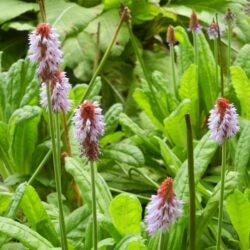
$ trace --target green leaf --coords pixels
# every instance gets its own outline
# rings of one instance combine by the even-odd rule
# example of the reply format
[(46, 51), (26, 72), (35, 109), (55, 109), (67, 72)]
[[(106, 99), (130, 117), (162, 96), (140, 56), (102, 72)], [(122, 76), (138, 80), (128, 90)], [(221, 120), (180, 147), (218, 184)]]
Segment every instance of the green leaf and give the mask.
[(122, 104), (118, 103), (117, 103), (113, 105), (112, 105), (106, 113), (105, 116), (104, 120), (105, 124), (105, 134), (107, 134), (114, 131), (117, 127), (119, 120), (119, 116), (122, 111), (123, 111), (123, 107)]
[[(209, 139), (209, 133), (207, 133), (207, 134), (203, 136), (197, 145), (194, 150), (194, 163), (195, 183), (197, 184), (200, 180), (200, 179), (206, 170), (211, 160), (214, 155), (218, 145)], [(187, 159), (182, 165), (179, 170), (175, 178), (174, 182), (175, 190), (179, 198), (185, 202), (188, 198), (189, 191), (188, 178), (188, 174)]]
[[(110, 40), (115, 32), (117, 28), (117, 26), (120, 20), (119, 12), (115, 9), (111, 9), (111, 10), (106, 11), (99, 16), (97, 18), (90, 22), (85, 31), (91, 34), (91, 35), (95, 35), (97, 31), (98, 23), (100, 23), (100, 49), (104, 52), (107, 48), (110, 42)], [(127, 28), (124, 24), (124, 26), (122, 26), (120, 30), (115, 44), (112, 49), (111, 54), (111, 55), (116, 56), (120, 56), (123, 51), (125, 46), (129, 40), (129, 33)]]
[(179, 73), (181, 75), (188, 69), (193, 62), (194, 60), (194, 51), (192, 45), (189, 40), (188, 36), (184, 28), (180, 26), (176, 26), (178, 27), (175, 27), (175, 34), (176, 38), (179, 42), (179, 46), (175, 46), (175, 49), (177, 53), (177, 58)]
[(137, 90), (136, 88), (133, 94), (133, 97), (137, 103), (141, 108), (147, 115), (151, 120), (155, 126), (161, 130), (163, 130), (163, 127), (161, 123), (157, 117), (156, 118), (154, 111), (153, 113), (152, 107), (150, 102), (150, 98), (147, 94), (147, 92), (141, 89), (137, 88)]
[(1, 16), (0, 17), (0, 24), (1, 24), (18, 16), (26, 12), (30, 11), (34, 11), (38, 9), (38, 8), (37, 4), (33, 3), (29, 3), (17, 0), (8, 0), (7, 2), (5, 1), (0, 1)]
[(35, 146), (37, 142), (38, 130), (38, 124), (40, 120), (41, 114), (41, 108), (34, 106), (26, 106), (16, 110), (12, 115), (9, 122), (10, 147), (10, 152), (12, 157), (15, 164), (15, 169), (17, 173), (30, 173), (32, 168), (31, 164), (32, 160), (32, 155), (35, 149)]
[(37, 193), (33, 187), (29, 185), (28, 185), (22, 198), (21, 203), (21, 207), (28, 221), (28, 222), (32, 227), (37, 232), (48, 240), (55, 246), (59, 246), (60, 244), (56, 231), (44, 207), (43, 206), (41, 201)]
[(199, 87), (201, 91), (200, 95), (201, 94), (204, 100), (206, 109), (208, 111), (213, 107), (219, 93), (219, 87), (216, 83), (216, 66), (212, 51), (211, 50), (209, 45), (203, 33), (197, 33), (197, 40), (199, 64), (198, 66), (199, 74)]
[(114, 249), (115, 250), (145, 250), (147, 249), (145, 245), (144, 246), (143, 241), (141, 237), (142, 236), (136, 235), (131, 234), (131, 235), (124, 236), (118, 243)]
[(250, 207), (250, 203), (248, 199), (244, 194), (237, 190), (235, 190), (235, 192), (228, 197), (226, 201), (226, 206), (229, 216), (234, 228), (239, 236), (240, 240), (241, 249), (244, 250), (248, 250), (250, 246), (249, 238), (250, 232), (250, 219), (249, 215)]
[(250, 44), (245, 44), (237, 53), (237, 57), (234, 63), (235, 66), (238, 66), (242, 68), (246, 74), (249, 80), (250, 78)]
[(3, 217), (0, 217), (0, 231), (1, 233), (18, 240), (25, 246), (29, 249), (32, 250), (52, 249), (53, 247), (49, 241), (48, 241), (40, 235), (25, 225), (22, 224), (11, 219)]
[(168, 117), (164, 119), (164, 123), (165, 133), (171, 140), (176, 146), (186, 148), (186, 138), (182, 135), (184, 134), (186, 130), (185, 126), (185, 122), (184, 118), (185, 114), (190, 112), (190, 107), (191, 101), (188, 99), (184, 99), (179, 105), (176, 110), (171, 113)]
[(60, 35), (62, 41), (67, 36), (75, 34), (83, 30), (91, 20), (101, 13), (102, 9), (101, 5), (91, 8), (85, 8), (75, 3), (69, 2), (62, 0), (51, 0), (49, 1), (45, 1), (45, 5), (48, 22), (54, 27), (56, 28)]
[(142, 210), (141, 205), (138, 199), (134, 196), (125, 193), (117, 195), (111, 202), (110, 205), (109, 210), (111, 217), (113, 223), (121, 235), (136, 234), (140, 234), (141, 228), (140, 230), (140, 225)]
[(237, 145), (235, 153), (235, 157), (234, 161), (235, 165), (235, 169), (239, 174), (239, 187), (241, 187), (244, 182), (246, 176), (247, 166), (250, 156), (249, 154), (250, 150), (250, 123), (247, 123), (243, 130), (241, 132)]
[(102, 150), (103, 155), (102, 158), (104, 159), (108, 159), (116, 161), (120, 163), (125, 163), (131, 166), (139, 167), (143, 165), (144, 163), (144, 156), (140, 149), (137, 146), (129, 144), (121, 143), (117, 143), (119, 144), (111, 145), (109, 147)]
[(5, 84), (6, 88), (6, 111), (5, 109), (7, 121), (11, 115), (17, 108), (22, 107), (26, 105), (30, 105), (37, 104), (39, 91), (38, 82), (36, 71), (36, 65), (24, 60), (20, 60), (13, 64), (6, 75), (6, 80)]
[[(92, 204), (91, 199), (92, 201), (91, 188), (91, 182), (90, 173), (85, 170), (80, 162), (73, 158), (67, 157), (65, 159), (65, 167), (67, 172), (71, 174), (74, 178), (79, 187), (81, 195), (88, 206), (91, 210), (92, 205), (90, 204)], [(109, 189), (106, 183), (101, 176), (97, 172), (96, 179), (96, 194), (97, 206), (101, 213), (108, 215), (108, 208), (112, 197), (109, 191)]]
[[(212, 194), (207, 203), (200, 216), (197, 224), (197, 228), (196, 232), (197, 232), (196, 237), (197, 247), (199, 244), (199, 242), (201, 242), (204, 231), (207, 227), (214, 215), (218, 212), (218, 209), (220, 197), (221, 183), (219, 182), (215, 187)], [(238, 184), (238, 177), (236, 172), (228, 172), (225, 178), (224, 196), (224, 200), (230, 194), (234, 191)]]
[(250, 104), (249, 106), (250, 100), (250, 82), (245, 73), (240, 67), (235, 66), (231, 66), (230, 68), (232, 83), (236, 93), (237, 97), (240, 102), (241, 112), (241, 116), (245, 117), (246, 118), (250, 118)]
[(184, 72), (180, 80), (179, 97), (180, 95), (181, 100), (186, 99), (190, 99), (191, 102), (190, 107), (190, 112), (192, 124), (194, 124), (198, 126), (197, 122), (198, 123), (199, 107), (198, 89), (197, 76), (197, 66), (193, 64), (191, 64), (188, 69)]

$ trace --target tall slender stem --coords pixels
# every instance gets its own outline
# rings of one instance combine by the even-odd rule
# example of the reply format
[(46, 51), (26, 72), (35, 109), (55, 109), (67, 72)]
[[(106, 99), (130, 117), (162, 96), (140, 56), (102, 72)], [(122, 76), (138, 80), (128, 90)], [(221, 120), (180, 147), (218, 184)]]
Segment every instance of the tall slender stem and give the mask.
[(175, 61), (174, 50), (174, 46), (171, 42), (170, 47), (170, 56), (171, 60), (172, 74), (172, 78), (173, 82), (174, 90), (175, 95), (177, 96), (178, 92), (177, 94), (177, 85), (176, 81), (175, 68)]
[(163, 250), (164, 244), (164, 236), (162, 230), (160, 232), (160, 238), (158, 250)]
[(63, 250), (67, 250), (68, 249), (67, 244), (66, 232), (65, 227), (63, 211), (62, 198), (61, 182), (61, 178), (60, 173), (61, 173), (60, 164), (60, 149), (59, 151), (60, 143), (60, 128), (58, 124), (58, 113), (56, 116), (55, 122), (54, 120), (52, 106), (51, 99), (50, 86), (47, 82), (46, 86), (47, 92), (48, 107), (49, 121), (50, 132), (52, 141), (53, 162), (55, 175), (55, 179), (57, 195), (58, 199), (59, 215), (59, 222), (60, 228), (61, 242), (62, 248)]
[(96, 250), (97, 250), (98, 237), (97, 224), (97, 216), (96, 199), (95, 181), (95, 175), (96, 167), (94, 162), (92, 161), (90, 162), (91, 174), (91, 180), (92, 198), (92, 206), (93, 224), (93, 249)]
[(158, 111), (160, 112), (160, 115), (163, 120), (164, 116), (164, 113), (162, 105), (160, 105), (159, 100), (159, 98), (157, 98), (155, 91), (153, 87), (153, 83), (151, 77), (148, 72), (146, 68), (143, 60), (141, 56), (135, 39), (134, 35), (132, 31), (131, 24), (128, 22), (127, 24), (130, 36), (131, 43), (137, 58), (143, 71), (145, 77), (152, 96), (153, 98), (153, 100), (152, 100), (156, 106)]
[(63, 122), (64, 134), (66, 146), (67, 152), (67, 153), (70, 157), (72, 154), (70, 142), (69, 136), (69, 132), (67, 124), (66, 115), (63, 109), (62, 111), (62, 116)]
[(188, 163), (188, 167), (189, 187), (189, 208), (190, 206), (189, 215), (189, 248), (190, 250), (194, 250), (196, 249), (195, 240), (196, 227), (195, 208), (195, 187), (194, 168), (193, 147), (193, 142), (191, 123), (189, 114), (186, 114), (185, 117), (187, 132), (187, 143)]
[(219, 79), (218, 64), (218, 41), (216, 37), (214, 40), (214, 52), (215, 64), (216, 80), (216, 85), (219, 86)]
[(225, 140), (222, 146), (222, 158), (221, 175), (221, 185), (220, 192), (219, 209), (218, 226), (218, 230), (217, 241), (216, 250), (220, 250), (221, 236), (221, 231), (223, 215), (223, 209), (224, 193), (225, 179), (226, 161), (226, 140)]
[(231, 22), (228, 22), (228, 64), (227, 68), (228, 78), (228, 84), (230, 81), (230, 74), (231, 58), (231, 38), (232, 30), (232, 26)]

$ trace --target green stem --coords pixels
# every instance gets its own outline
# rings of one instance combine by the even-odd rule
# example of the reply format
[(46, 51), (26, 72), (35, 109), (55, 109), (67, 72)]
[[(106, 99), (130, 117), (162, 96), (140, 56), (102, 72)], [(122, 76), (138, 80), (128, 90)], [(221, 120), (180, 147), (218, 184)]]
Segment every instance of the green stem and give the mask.
[(60, 135), (60, 129), (58, 125), (58, 113), (56, 116), (56, 123), (54, 120), (52, 106), (51, 99), (50, 86), (47, 82), (46, 86), (47, 92), (48, 107), (49, 121), (50, 133), (52, 142), (53, 162), (55, 175), (55, 179), (57, 195), (58, 199), (59, 217), (60, 232), (62, 249), (67, 250), (68, 249), (67, 244), (66, 232), (65, 228), (63, 210), (62, 199), (61, 180), (60, 171), (61, 173), (60, 164), (60, 149), (59, 151), (60, 143), (60, 137), (57, 135)]
[(218, 41), (216, 37), (214, 40), (214, 52), (215, 64), (216, 80), (216, 86), (219, 86), (219, 79), (218, 64)]
[(228, 76), (228, 84), (230, 81), (230, 74), (231, 58), (231, 38), (232, 30), (232, 26), (231, 22), (228, 22), (228, 66), (227, 70)]
[(150, 201), (150, 198), (145, 196), (132, 193), (122, 190), (110, 187), (109, 186), (109, 190), (112, 192), (121, 193), (126, 193), (134, 195), (141, 199), (148, 201)]
[(135, 39), (134, 35), (132, 31), (131, 24), (129, 23), (127, 23), (128, 28), (130, 36), (131, 43), (137, 58), (143, 71), (145, 77), (152, 96), (153, 97), (152, 101), (154, 102), (155, 108), (156, 106), (158, 111), (159, 111), (161, 119), (164, 119), (164, 112), (162, 106), (159, 102), (159, 98), (157, 98), (157, 96), (153, 87), (153, 83), (151, 77), (148, 72), (145, 65), (138, 48), (137, 43)]
[(93, 249), (96, 250), (97, 250), (98, 237), (97, 226), (97, 216), (96, 199), (95, 181), (95, 175), (96, 167), (94, 162), (92, 160), (90, 165), (91, 171), (91, 180), (92, 198), (92, 205), (93, 223)]
[(216, 250), (220, 250), (221, 236), (221, 231), (223, 215), (223, 209), (224, 193), (225, 179), (226, 161), (226, 142), (225, 140), (222, 146), (222, 158), (221, 175), (221, 185), (220, 192), (219, 209), (218, 227), (218, 234), (217, 241)]
[(160, 242), (158, 249), (159, 250), (163, 250), (164, 242), (164, 236), (162, 230), (160, 232), (160, 240), (159, 244)]
[(174, 49), (174, 45), (172, 44), (170, 44), (170, 55), (171, 61), (172, 73), (172, 77), (174, 89), (174, 92), (176, 96), (178, 95), (177, 90), (176, 76), (175, 73), (175, 62)]
[(193, 147), (193, 140), (190, 116), (189, 114), (186, 114), (185, 117), (187, 132), (187, 143), (188, 163), (188, 167), (189, 187), (189, 208), (190, 206), (189, 215), (189, 248), (190, 250), (194, 250), (196, 249), (195, 240), (195, 228), (196, 224), (195, 211), (195, 187), (194, 168)]

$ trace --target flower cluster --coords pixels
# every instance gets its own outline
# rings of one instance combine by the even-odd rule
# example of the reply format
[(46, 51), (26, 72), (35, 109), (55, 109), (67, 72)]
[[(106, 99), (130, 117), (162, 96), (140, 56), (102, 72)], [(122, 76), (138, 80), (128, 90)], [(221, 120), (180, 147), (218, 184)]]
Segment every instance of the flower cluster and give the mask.
[(173, 26), (169, 25), (167, 31), (167, 35), (166, 40), (168, 44), (168, 45), (172, 45), (176, 44), (177, 40), (176, 41), (175, 32)]
[(62, 60), (62, 52), (60, 49), (60, 43), (58, 39), (58, 35), (55, 30), (56, 29), (51, 28), (49, 24), (45, 23), (40, 23), (36, 28), (29, 36), (29, 59), (34, 62), (38, 62), (39, 64), (37, 72), (39, 76), (43, 82), (41, 92), (41, 104), (47, 108), (48, 102), (46, 92), (46, 84), (50, 84), (53, 111), (58, 113), (61, 109), (66, 112), (69, 110), (70, 104), (69, 100), (67, 99), (70, 88), (71, 87), (66, 76), (65, 72), (61, 72), (59, 69), (60, 64)]
[(152, 195), (149, 203), (146, 208), (146, 215), (145, 220), (149, 234), (152, 235), (156, 233), (158, 229), (163, 231), (167, 230), (170, 225), (174, 223), (178, 217), (182, 215), (182, 202), (177, 199), (173, 189), (173, 182), (172, 178), (168, 177), (162, 183), (158, 190), (157, 195)]
[(219, 144), (223, 144), (224, 140), (231, 137), (236, 134), (239, 130), (238, 121), (238, 116), (236, 112), (236, 109), (233, 104), (230, 104), (228, 100), (222, 97), (218, 99), (216, 103), (215, 108), (210, 111), (210, 115), (208, 121), (208, 126), (211, 132), (211, 134), (210, 138), (214, 140)]
[(84, 101), (76, 110), (73, 118), (73, 122), (75, 126), (75, 136), (79, 141), (81, 145), (81, 151), (83, 155), (85, 155), (88, 159), (93, 161), (98, 159), (99, 153), (98, 144), (99, 138), (104, 132), (104, 125), (102, 111), (96, 102)]
[(213, 20), (211, 24), (209, 26), (207, 32), (208, 32), (208, 36), (210, 40), (214, 40), (214, 39), (218, 38), (218, 37), (220, 33), (220, 37), (222, 35), (222, 31), (219, 26), (218, 23)]
[(202, 30), (202, 26), (199, 23), (198, 17), (197, 16), (195, 12), (193, 10), (192, 12), (189, 23), (188, 31), (200, 32)]

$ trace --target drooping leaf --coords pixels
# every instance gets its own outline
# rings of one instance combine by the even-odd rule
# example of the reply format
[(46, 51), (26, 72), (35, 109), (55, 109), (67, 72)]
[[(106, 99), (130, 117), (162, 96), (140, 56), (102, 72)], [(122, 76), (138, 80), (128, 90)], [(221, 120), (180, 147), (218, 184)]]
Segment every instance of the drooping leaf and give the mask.
[(43, 206), (41, 201), (37, 193), (33, 187), (29, 185), (28, 184), (25, 191), (21, 201), (21, 207), (29, 223), (35, 231), (48, 240), (55, 246), (59, 246), (60, 244), (56, 231), (44, 207)]
[[(89, 208), (91, 208), (92, 201), (91, 188), (91, 182), (90, 173), (84, 169), (84, 165), (83, 167), (80, 162), (73, 158), (67, 157), (65, 159), (65, 165), (66, 171), (70, 173), (74, 178), (79, 187), (81, 195), (82, 196), (84, 201), (87, 203)], [(109, 191), (108, 187), (106, 183), (101, 176), (102, 175), (97, 174), (96, 177), (96, 183), (95, 181), (96, 189), (96, 194), (97, 206), (100, 212), (106, 215), (108, 214), (108, 208), (112, 197)]]
[(53, 247), (49, 241), (48, 241), (39, 234), (28, 227), (27, 226), (8, 218), (2, 217), (0, 217), (0, 230), (1, 234), (4, 234), (10, 237), (14, 238), (18, 240), (25, 246), (29, 249), (34, 250), (41, 249), (39, 250), (46, 249), (53, 249)]
[(226, 206), (229, 216), (234, 227), (239, 236), (240, 240), (241, 249), (244, 250), (248, 250), (250, 246), (249, 236), (250, 234), (250, 219), (249, 215), (250, 207), (250, 202), (246, 195), (235, 189), (234, 193), (229, 196), (226, 201)]
[(124, 236), (130, 234), (140, 234), (141, 229), (140, 228), (141, 215), (142, 211), (141, 205), (138, 199), (134, 196), (125, 193), (117, 195), (112, 201), (111, 201), (109, 209), (112, 221), (115, 226), (120, 233), (120, 234)]
[(249, 106), (250, 100), (250, 82), (245, 73), (240, 67), (236, 66), (231, 66), (230, 68), (232, 83), (236, 93), (237, 97), (238, 98), (240, 102), (241, 112), (241, 116), (245, 117), (246, 118), (250, 118), (250, 104)]
[(177, 108), (176, 110), (171, 113), (168, 117), (164, 119), (164, 123), (165, 133), (171, 140), (176, 146), (185, 148), (186, 146), (186, 139), (184, 135), (183, 137), (183, 133), (185, 133), (185, 122), (184, 118), (185, 114), (190, 112), (190, 107), (191, 101), (188, 99), (184, 99)]
[(24, 1), (16, 0), (8, 0), (7, 2), (5, 1), (0, 1), (1, 16), (0, 17), (0, 24), (1, 24), (18, 16), (24, 13), (29, 11), (33, 11), (38, 10), (38, 5), (34, 3), (22, 2)]
[(30, 173), (32, 168), (31, 164), (32, 160), (32, 155), (34, 151), (37, 142), (38, 130), (38, 124), (40, 120), (41, 112), (41, 108), (34, 106), (24, 106), (24, 107), (16, 110), (12, 115), (9, 122), (10, 147), (10, 152), (12, 157), (15, 164), (15, 169), (17, 173)]
[(118, 242), (118, 243), (114, 249), (115, 250), (145, 250), (147, 249), (143, 242), (143, 240), (141, 236), (137, 235), (127, 235), (122, 238), (120, 242)]

